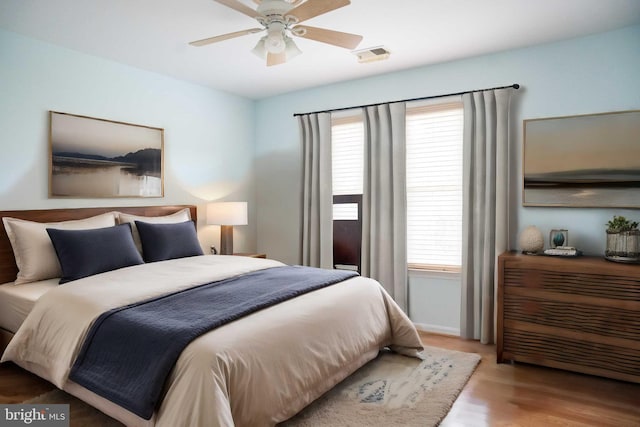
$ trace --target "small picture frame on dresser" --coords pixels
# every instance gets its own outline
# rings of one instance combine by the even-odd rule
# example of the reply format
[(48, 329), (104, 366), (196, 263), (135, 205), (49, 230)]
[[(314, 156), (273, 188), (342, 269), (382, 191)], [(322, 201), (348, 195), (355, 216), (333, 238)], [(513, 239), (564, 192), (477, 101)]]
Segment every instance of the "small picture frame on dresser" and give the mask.
[(551, 229), (549, 237), (549, 244), (551, 249), (558, 247), (569, 246), (568, 239), (568, 230), (564, 229)]

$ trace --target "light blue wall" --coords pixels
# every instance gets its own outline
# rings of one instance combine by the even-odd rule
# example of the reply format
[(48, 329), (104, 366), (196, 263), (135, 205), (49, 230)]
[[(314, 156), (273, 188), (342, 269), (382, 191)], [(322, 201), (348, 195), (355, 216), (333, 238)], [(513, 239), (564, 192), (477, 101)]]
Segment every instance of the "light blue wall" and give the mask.
[[(205, 201), (221, 198), (250, 201), (250, 226), (236, 228), (236, 250), (256, 250), (288, 263), (299, 262), (300, 151), (297, 125), (292, 113), (462, 91), (519, 82), (523, 87), (517, 95), (513, 120), (511, 241), (514, 248), (519, 230), (532, 223), (546, 231), (552, 228), (569, 228), (571, 243), (590, 253), (601, 253), (604, 247), (603, 225), (614, 213), (640, 218), (640, 211), (603, 209), (522, 208), (520, 199), (521, 173), (521, 125), (522, 119), (640, 108), (640, 25), (613, 32), (561, 42), (441, 64), (277, 96), (257, 102), (55, 46), (0, 30), (0, 210), (92, 206), (183, 203), (198, 204), (203, 218)], [(165, 198), (159, 199), (64, 200), (47, 198), (48, 110), (52, 110), (165, 128)], [(459, 279), (412, 275), (410, 286), (412, 320), (444, 330), (456, 330), (459, 307)], [(218, 229), (200, 222), (200, 236), (204, 246), (218, 242)]]
[[(511, 172), (512, 197), (510, 211), (511, 246), (516, 249), (518, 231), (533, 223), (546, 232), (553, 228), (568, 228), (571, 243), (589, 253), (600, 254), (604, 251), (604, 224), (614, 214), (621, 214), (640, 219), (640, 210), (590, 209), (524, 208), (521, 204), (522, 119), (634, 109), (640, 109), (640, 26), (634, 26), (612, 32), (430, 66), (296, 92), (259, 101), (256, 110), (256, 187), (258, 214), (258, 250), (286, 262), (298, 262), (299, 252), (300, 154), (298, 129), (293, 114), (333, 108), (441, 94), (518, 83), (522, 85), (515, 98), (512, 135)], [(428, 306), (436, 301), (450, 311), (459, 312), (459, 293), (431, 286), (429, 292), (418, 288), (430, 280), (413, 275), (411, 279), (410, 302), (412, 319), (419, 323), (457, 329), (460, 324), (435, 314)], [(449, 281), (441, 286), (457, 286)]]
[[(207, 201), (222, 198), (234, 201), (247, 200), (252, 209), (249, 227), (236, 227), (236, 249), (240, 251), (255, 251), (255, 205), (253, 201), (254, 101), (55, 46), (0, 30), (0, 210), (69, 207), (174, 204), (198, 204), (200, 213), (200, 238), (205, 247), (217, 242), (219, 227), (204, 225), (204, 206)], [(49, 110), (58, 111), (156, 127), (165, 128), (165, 197), (161, 199), (48, 199), (48, 114)]]

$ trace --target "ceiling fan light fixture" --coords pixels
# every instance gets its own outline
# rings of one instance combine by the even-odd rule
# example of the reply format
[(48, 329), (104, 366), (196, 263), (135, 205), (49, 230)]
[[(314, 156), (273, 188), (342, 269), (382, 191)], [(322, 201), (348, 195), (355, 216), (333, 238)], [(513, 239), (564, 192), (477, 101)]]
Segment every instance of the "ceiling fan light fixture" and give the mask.
[(278, 54), (283, 52), (286, 48), (286, 44), (282, 37), (267, 37), (265, 44), (266, 48), (269, 53)]
[(284, 29), (285, 29), (284, 25), (278, 22), (274, 22), (269, 26), (267, 30), (267, 34), (265, 42), (265, 46), (268, 52), (274, 54), (278, 54), (283, 52), (286, 48)]
[(287, 59), (288, 60), (289, 60), (301, 54), (302, 52), (297, 46), (293, 40), (292, 38), (286, 37), (286, 47), (285, 52)]
[(263, 36), (258, 42), (252, 51), (255, 55), (264, 60), (267, 58), (267, 50), (265, 44), (265, 43), (267, 36)]

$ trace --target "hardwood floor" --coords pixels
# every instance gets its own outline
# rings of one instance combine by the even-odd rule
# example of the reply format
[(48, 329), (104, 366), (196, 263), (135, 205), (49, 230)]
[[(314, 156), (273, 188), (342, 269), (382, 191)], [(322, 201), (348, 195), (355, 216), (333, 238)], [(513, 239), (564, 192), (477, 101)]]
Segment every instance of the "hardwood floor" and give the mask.
[[(424, 333), (420, 332), (424, 344), (455, 350), (482, 354), (482, 361), (465, 387), (441, 426), (448, 427), (519, 426), (523, 427), (572, 426), (625, 427), (640, 426), (640, 385), (524, 364), (496, 364), (495, 346), (487, 346), (453, 337)], [(52, 385), (10, 363), (0, 364), (0, 403), (18, 403), (53, 389)]]
[(0, 404), (8, 404), (19, 403), (32, 398), (49, 391), (55, 388), (52, 384), (24, 370), (12, 363), (9, 362), (0, 364)]
[(636, 384), (525, 364), (496, 364), (496, 345), (483, 345), (475, 341), (468, 341), (453, 337), (421, 333), (422, 341), (426, 345), (482, 354), (482, 360), (443, 422), (442, 427), (520, 426), (525, 427), (570, 426), (625, 427), (640, 426), (640, 384)]

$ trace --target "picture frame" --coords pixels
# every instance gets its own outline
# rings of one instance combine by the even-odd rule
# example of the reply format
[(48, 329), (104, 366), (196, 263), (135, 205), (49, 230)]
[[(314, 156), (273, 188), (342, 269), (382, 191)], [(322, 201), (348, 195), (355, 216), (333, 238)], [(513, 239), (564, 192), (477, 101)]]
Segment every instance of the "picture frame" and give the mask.
[(561, 246), (569, 246), (568, 241), (568, 230), (564, 229), (551, 229), (549, 236), (549, 244), (551, 249)]
[(640, 123), (640, 110), (625, 111), (523, 120), (523, 185), (522, 202), (524, 206), (593, 207), (640, 208)]
[(54, 111), (49, 111), (49, 198), (95, 198), (164, 197), (164, 129), (153, 127)]

